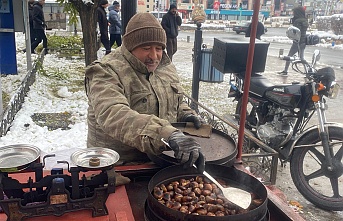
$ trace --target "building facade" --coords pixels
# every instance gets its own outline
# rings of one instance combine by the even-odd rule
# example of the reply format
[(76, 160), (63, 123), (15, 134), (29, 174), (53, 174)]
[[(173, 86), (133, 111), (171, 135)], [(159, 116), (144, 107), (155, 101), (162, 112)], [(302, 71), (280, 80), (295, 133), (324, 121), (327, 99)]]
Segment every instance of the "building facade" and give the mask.
[[(184, 18), (189, 18), (196, 2), (199, 2), (201, 6), (205, 11), (208, 16), (208, 19), (220, 19), (225, 15), (241, 13), (246, 14), (244, 11), (254, 10), (253, 9), (254, 0), (137, 0), (138, 5), (137, 10), (138, 12), (167, 11), (171, 3), (177, 5), (179, 12), (181, 12)], [(292, 9), (300, 5), (305, 7), (308, 15), (329, 15), (343, 13), (343, 1), (331, 0), (261, 0), (260, 11), (269, 16), (292, 16)], [(232, 12), (235, 10), (241, 11), (243, 12)]]
[[(214, 20), (238, 20), (238, 18), (245, 20), (249, 20), (252, 15), (253, 4), (254, 0), (160, 0), (152, 2), (152, 0), (138, 0), (137, 12), (149, 12), (164, 11), (168, 11), (170, 5), (173, 4), (177, 5), (178, 10), (184, 20), (191, 20), (192, 11), (194, 8), (195, 4), (199, 4), (205, 11), (207, 15), (207, 19)], [(260, 6), (260, 8), (265, 17), (269, 17), (269, 11), (265, 10)], [(261, 2), (261, 6), (264, 4)]]

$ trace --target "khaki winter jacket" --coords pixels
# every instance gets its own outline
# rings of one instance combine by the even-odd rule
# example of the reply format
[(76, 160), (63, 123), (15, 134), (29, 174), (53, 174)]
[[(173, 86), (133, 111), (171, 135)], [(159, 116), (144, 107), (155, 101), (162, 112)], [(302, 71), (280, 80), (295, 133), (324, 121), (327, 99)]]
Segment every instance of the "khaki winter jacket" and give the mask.
[(149, 73), (145, 65), (136, 58), (122, 45), (113, 52), (106, 56), (100, 61), (95, 61), (86, 69), (85, 78), (86, 92), (89, 100), (88, 117), (88, 130), (87, 147), (104, 147), (113, 149), (119, 153), (121, 161), (124, 163), (135, 161), (141, 161), (146, 162), (148, 159), (145, 153), (159, 154), (163, 151), (161, 138), (168, 139), (172, 132), (177, 130), (169, 122), (179, 122), (186, 113), (195, 113), (187, 104), (183, 102), (183, 93), (175, 67), (170, 61), (164, 51), (161, 63), (154, 72)]

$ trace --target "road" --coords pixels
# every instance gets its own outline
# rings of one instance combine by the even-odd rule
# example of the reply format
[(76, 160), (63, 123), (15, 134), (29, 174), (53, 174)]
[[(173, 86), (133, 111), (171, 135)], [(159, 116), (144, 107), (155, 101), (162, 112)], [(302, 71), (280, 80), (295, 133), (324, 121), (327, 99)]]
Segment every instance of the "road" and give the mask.
[[(342, 58), (343, 52), (342, 50), (334, 50), (330, 48), (327, 48), (315, 46), (307, 46), (305, 50), (305, 60), (311, 61), (312, 54), (315, 49), (319, 49), (321, 53), (321, 58), (319, 64), (323, 64), (334, 67), (343, 68)], [(235, 41), (245, 38), (244, 33), (238, 34), (232, 31), (227, 32), (221, 31), (203, 31), (203, 43), (209, 45), (213, 45), (214, 38), (220, 38), (231, 39)], [(287, 43), (271, 42), (269, 48), (268, 55), (277, 56), (279, 52), (279, 49), (284, 49), (284, 54), (286, 55), (291, 47), (291, 43)], [(285, 37), (286, 28), (268, 28), (268, 32), (261, 37), (271, 37), (280, 36)], [(182, 38), (187, 39), (187, 36), (190, 36), (190, 40), (194, 42), (194, 31), (180, 31), (178, 38)]]

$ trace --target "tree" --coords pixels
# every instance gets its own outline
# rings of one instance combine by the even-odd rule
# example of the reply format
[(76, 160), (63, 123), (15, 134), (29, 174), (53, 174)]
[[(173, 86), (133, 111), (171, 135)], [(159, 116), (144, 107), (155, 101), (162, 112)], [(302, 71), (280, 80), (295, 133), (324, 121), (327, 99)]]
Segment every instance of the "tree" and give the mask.
[(83, 36), (83, 40), (85, 52), (85, 65), (87, 66), (97, 59), (98, 41), (96, 29), (97, 27), (97, 8), (100, 0), (56, 0), (60, 5), (64, 5), (64, 12), (69, 13), (69, 24), (76, 24), (78, 19), (77, 16), (78, 14), (80, 17), (81, 24)]

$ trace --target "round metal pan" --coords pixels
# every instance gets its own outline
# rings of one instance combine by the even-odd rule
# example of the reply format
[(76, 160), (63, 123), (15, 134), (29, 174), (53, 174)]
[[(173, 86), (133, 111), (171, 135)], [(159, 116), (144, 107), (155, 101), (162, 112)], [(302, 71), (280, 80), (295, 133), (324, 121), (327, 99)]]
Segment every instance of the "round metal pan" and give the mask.
[(32, 145), (24, 144), (15, 144), (17, 145), (12, 145), (0, 147), (0, 171), (3, 172), (15, 172), (23, 170), (27, 168), (31, 163), (35, 162), (40, 161), (40, 152), (41, 152), (39, 148)]
[[(186, 134), (186, 136), (190, 136), (196, 140), (201, 146), (202, 153), (203, 153), (206, 159), (206, 163), (215, 164), (219, 165), (232, 166), (236, 157), (237, 153), (237, 149), (236, 142), (228, 135), (216, 129), (212, 128), (212, 133), (210, 138), (194, 136)], [(162, 167), (169, 166), (177, 164), (177, 160), (175, 159), (173, 151), (164, 151), (161, 155), (156, 155), (148, 154), (148, 157), (154, 162)], [(183, 131), (186, 126), (186, 123), (182, 122), (180, 123), (172, 123), (172, 127), (173, 126), (182, 131)]]
[[(71, 160), (76, 166), (89, 169), (101, 169), (111, 167), (118, 161), (120, 157), (118, 153), (115, 151), (111, 149), (107, 148), (85, 148), (87, 149), (82, 149), (74, 152), (71, 156), (70, 158)], [(90, 163), (93, 159), (97, 159), (101, 161), (96, 165), (90, 164)]]
[[(146, 200), (144, 207), (144, 217), (146, 221), (173, 221), (169, 219), (171, 218), (170, 217), (166, 217), (167, 219), (160, 217), (156, 212), (152, 210)], [(261, 221), (270, 221), (270, 214), (268, 208), (266, 214), (266, 215), (260, 219), (258, 220)], [(224, 220), (226, 221), (230, 221), (230, 216), (225, 216), (228, 218)], [(217, 219), (214, 216), (213, 218), (209, 218), (215, 220)]]
[(206, 166), (206, 171), (216, 178), (221, 179), (228, 183), (233, 187), (237, 187), (250, 192), (257, 196), (263, 201), (262, 204), (257, 207), (253, 207), (244, 213), (240, 214), (220, 217), (220, 216), (213, 217), (209, 216), (203, 216), (188, 214), (169, 208), (158, 201), (153, 195), (154, 186), (155, 187), (161, 184), (167, 184), (173, 181), (177, 181), (181, 179), (189, 179), (198, 176), (203, 176), (193, 167), (185, 169), (182, 165), (173, 166), (165, 168), (157, 172), (150, 180), (148, 186), (148, 192), (147, 205), (158, 217), (162, 217), (166, 220), (171, 221), (238, 221), (246, 220), (253, 221), (264, 221), (267, 214), (267, 206), (268, 200), (266, 187), (256, 178), (248, 174), (233, 167), (228, 167), (221, 165), (210, 164)]

